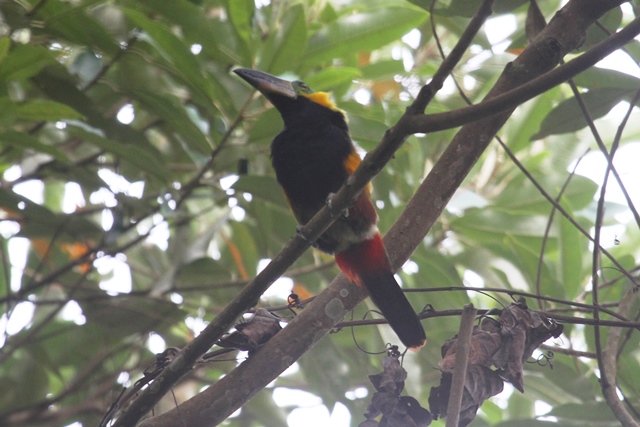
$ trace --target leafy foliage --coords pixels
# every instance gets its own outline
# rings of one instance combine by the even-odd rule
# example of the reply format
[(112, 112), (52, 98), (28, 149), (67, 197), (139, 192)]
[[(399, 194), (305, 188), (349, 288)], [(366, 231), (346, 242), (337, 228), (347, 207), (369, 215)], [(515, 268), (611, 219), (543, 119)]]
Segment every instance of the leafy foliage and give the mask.
[[(375, 146), (442, 62), (434, 35), (448, 53), (462, 34), (478, 2), (442, 1), (430, 13), (431, 1), (316, 1), (184, 0), (164, 1), (29, 0), (0, 2), (0, 301), (0, 425), (97, 425), (125, 386), (131, 388), (165, 347), (183, 347), (258, 272), (261, 260), (273, 258), (295, 232), (295, 224), (270, 168), (268, 143), (283, 125), (275, 111), (229, 71), (237, 65), (304, 80), (316, 90), (331, 90), (337, 105), (347, 113), (353, 138), (367, 151)], [(508, 391), (481, 406), (474, 425), (546, 425), (533, 403), (540, 401), (552, 406), (549, 415), (569, 424), (609, 425), (617, 421), (601, 401), (596, 355), (611, 331), (602, 327), (594, 337), (592, 273), (599, 278), (600, 319), (638, 322), (638, 300), (620, 266), (637, 277), (640, 250), (639, 225), (630, 210), (639, 197), (607, 199), (602, 220), (597, 214), (601, 177), (570, 174), (585, 152), (600, 150), (587, 126), (593, 120), (607, 149), (611, 152), (616, 129), (640, 85), (637, 77), (604, 68), (594, 68), (574, 78), (579, 98), (564, 84), (520, 106), (502, 130), (503, 143), (574, 222), (561, 216), (497, 143), (490, 147), (399, 276), (405, 285), (415, 308), (430, 305), (437, 312), (459, 309), (469, 302), (486, 309), (507, 307), (515, 293), (527, 292), (529, 305), (567, 322), (562, 337), (554, 341), (552, 365), (524, 364), (525, 395)], [(362, 352), (346, 328), (320, 342), (298, 362), (299, 371), (279, 377), (274, 386), (301, 389), (319, 396), (330, 409), (339, 402), (351, 412), (353, 426), (361, 422), (370, 399), (353, 392), (369, 386), (366, 374), (380, 371), (382, 357)], [(452, 75), (472, 102), (481, 101), (506, 65), (526, 43), (525, 23), (529, 1), (497, 1), (493, 16), (505, 21), (488, 21)], [(456, 130), (411, 136), (373, 183), (383, 232), (389, 229)], [(428, 390), (438, 382), (439, 347), (457, 331), (457, 318), (434, 316), (425, 322), (429, 343), (419, 354), (405, 357), (405, 389), (425, 406)], [(301, 299), (319, 292), (338, 273), (328, 257), (308, 250), (287, 274)], [(629, 406), (640, 412), (638, 332), (626, 328), (617, 349), (619, 391)], [(274, 405), (273, 389), (264, 389), (228, 425), (283, 425), (293, 406)], [(175, 387), (177, 401), (186, 399), (232, 370), (237, 362), (212, 358)], [(587, 35), (584, 50), (635, 18), (636, 7), (615, 8)], [(386, 326), (353, 328), (359, 347), (381, 351), (394, 337)], [(466, 105), (449, 79), (426, 113), (449, 111)], [(637, 148), (640, 126), (635, 107), (619, 141), (618, 157)], [(593, 246), (576, 225), (587, 231), (602, 230), (600, 242), (618, 264), (603, 256), (593, 267)], [(260, 306), (284, 306), (292, 284), (283, 283), (286, 290), (262, 297)], [(515, 30), (498, 41), (488, 35), (501, 22), (514, 22)], [(560, 8), (559, 0), (539, 4), (547, 20)], [(636, 185), (632, 171), (617, 170), (629, 191)], [(640, 61), (637, 41), (624, 52), (635, 62)], [(160, 413), (176, 405), (169, 395), (156, 408)], [(614, 315), (623, 301), (631, 301), (622, 318)], [(353, 316), (363, 317), (370, 306), (361, 305)], [(463, 285), (486, 288), (464, 292)]]

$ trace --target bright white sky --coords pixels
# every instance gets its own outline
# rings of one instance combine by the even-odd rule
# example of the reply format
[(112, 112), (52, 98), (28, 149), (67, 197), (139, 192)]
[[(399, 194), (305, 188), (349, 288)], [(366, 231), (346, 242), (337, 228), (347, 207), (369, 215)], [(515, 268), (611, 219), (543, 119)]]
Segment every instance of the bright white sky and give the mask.
[[(281, 407), (298, 406), (288, 417), (289, 427), (348, 427), (351, 422), (350, 413), (344, 405), (338, 404), (331, 410), (324, 405), (319, 397), (303, 391), (279, 387), (274, 390), (274, 401)], [(114, 257), (102, 257), (93, 263), (101, 275), (113, 272), (113, 278), (100, 283), (100, 287), (111, 294), (131, 292), (131, 277), (125, 254)], [(640, 169), (637, 165), (640, 158), (640, 142), (621, 147), (614, 162), (636, 204), (640, 206)], [(142, 197), (144, 182), (129, 183), (122, 177), (106, 169), (99, 172), (101, 178), (111, 187), (95, 193), (91, 196), (91, 203), (112, 206), (116, 203), (114, 193), (125, 193), (133, 197)], [(16, 334), (31, 322), (34, 306), (28, 302), (23, 302), (16, 307), (9, 320), (4, 313), (0, 319), (0, 349), (4, 343), (6, 335)], [(497, 44), (495, 53), (503, 53), (509, 43), (508, 37), (516, 28), (515, 18), (511, 17), (491, 18), (485, 27), (489, 41)], [(28, 250), (28, 240), (20, 238), (12, 238), (9, 242), (9, 252), (11, 256), (11, 289), (18, 289)], [(592, 179), (596, 182), (601, 182), (606, 164), (602, 154), (595, 152), (584, 157), (577, 172)], [(141, 232), (152, 229), (148, 242), (166, 250), (169, 231), (166, 223), (159, 215), (150, 222), (141, 225)], [(615, 53), (600, 63), (599, 66), (632, 72), (636, 77), (640, 77), (638, 67), (624, 53)], [(85, 202), (77, 184), (68, 183), (62, 208), (66, 212), (72, 212), (79, 206), (84, 206)], [(42, 204), (43, 184), (36, 180), (14, 186), (14, 191)], [(292, 279), (282, 278), (270, 288), (264, 296), (269, 298), (278, 297), (285, 299), (292, 289)], [(70, 302), (60, 315), (81, 325), (85, 320), (80, 308), (75, 302)], [(413, 58), (409, 51), (398, 47), (393, 50), (394, 58), (403, 60), (408, 71), (413, 67)], [(129, 104), (123, 107), (116, 117), (124, 124), (134, 121), (135, 113), (133, 106)], [(151, 335), (148, 345), (151, 351), (158, 353), (164, 350), (165, 342), (159, 335)], [(18, 225), (0, 221), (0, 234), (7, 239), (19, 230)], [(618, 186), (614, 183), (608, 187), (607, 199), (625, 204)], [(411, 47), (419, 46), (420, 33), (414, 29), (401, 40)], [(350, 400), (367, 398), (369, 392), (365, 387), (348, 392), (345, 397)], [(19, 177), (22, 172), (17, 165), (5, 171), (5, 179), (10, 181)], [(187, 325), (198, 334), (205, 325), (200, 319), (189, 319)], [(109, 210), (104, 210), (102, 225), (107, 231), (111, 226), (113, 220)], [(621, 227), (610, 228), (607, 235), (603, 236), (603, 242), (620, 235)], [(366, 104), (370, 96), (367, 91), (360, 91), (354, 95), (357, 101)], [(240, 221), (244, 216), (244, 211), (235, 205), (233, 198), (230, 207), (234, 208), (233, 216)], [(536, 413), (542, 415), (551, 408), (539, 401), (536, 405)], [(618, 117), (626, 107), (618, 106), (610, 115)], [(258, 6), (269, 4), (269, 0), (255, 0)], [(261, 260), (259, 269), (263, 269), (270, 260)], [(231, 178), (224, 183), (229, 188), (235, 180)], [(285, 375), (297, 371), (297, 363)], [(621, 222), (630, 221), (630, 215), (625, 215)], [(505, 398), (513, 391), (506, 387)], [(78, 422), (68, 427), (82, 427)], [(194, 47), (193, 53), (198, 54), (200, 50)], [(494, 402), (501, 404), (500, 397)], [(129, 380), (127, 375), (123, 381)]]

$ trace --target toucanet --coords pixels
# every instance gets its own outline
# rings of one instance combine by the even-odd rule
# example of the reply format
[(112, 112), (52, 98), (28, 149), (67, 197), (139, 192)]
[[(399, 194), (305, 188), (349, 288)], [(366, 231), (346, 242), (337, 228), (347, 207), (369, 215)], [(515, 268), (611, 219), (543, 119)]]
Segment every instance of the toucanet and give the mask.
[[(339, 189), (360, 164), (361, 159), (350, 136), (345, 114), (332, 102), (328, 93), (312, 91), (305, 83), (298, 81), (290, 82), (260, 71), (240, 68), (233, 71), (263, 94), (278, 110), (284, 122), (284, 129), (276, 136), (271, 145), (271, 158), (277, 179), (282, 188), (295, 217), (300, 224), (306, 224), (327, 202), (328, 197)], [(371, 200), (371, 185), (368, 184), (345, 214), (340, 216), (314, 244), (319, 250), (334, 255), (339, 268), (354, 283), (366, 289), (374, 302), (404, 345), (415, 350), (423, 346), (426, 341), (425, 333), (418, 317), (395, 279), (394, 274), (377, 227), (378, 217)]]

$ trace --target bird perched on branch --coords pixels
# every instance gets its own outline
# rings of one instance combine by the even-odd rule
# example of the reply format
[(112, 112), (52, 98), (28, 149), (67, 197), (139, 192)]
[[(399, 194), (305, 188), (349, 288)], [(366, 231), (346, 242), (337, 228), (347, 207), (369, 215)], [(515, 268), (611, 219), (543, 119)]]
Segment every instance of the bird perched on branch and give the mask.
[[(351, 139), (345, 113), (336, 107), (326, 92), (314, 92), (305, 83), (298, 81), (290, 82), (259, 71), (241, 68), (233, 71), (258, 90), (277, 108), (284, 122), (284, 129), (276, 136), (271, 145), (271, 158), (278, 182), (282, 187), (294, 216), (300, 224), (305, 224), (326, 204), (329, 197), (339, 189), (360, 164), (361, 160)], [(354, 283), (365, 288), (392, 328), (405, 346), (417, 350), (427, 341), (419, 319), (396, 281), (377, 227), (378, 217), (371, 200), (371, 184), (360, 193), (353, 205), (321, 235), (314, 244), (319, 250), (334, 255), (339, 268)]]

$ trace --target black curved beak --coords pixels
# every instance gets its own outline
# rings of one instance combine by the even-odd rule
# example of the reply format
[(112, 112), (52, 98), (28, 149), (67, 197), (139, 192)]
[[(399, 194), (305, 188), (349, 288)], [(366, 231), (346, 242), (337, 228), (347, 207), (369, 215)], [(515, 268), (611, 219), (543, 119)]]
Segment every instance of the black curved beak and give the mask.
[(238, 68), (232, 71), (242, 78), (267, 97), (268, 99), (270, 95), (279, 95), (296, 100), (297, 95), (291, 82), (286, 80), (281, 79), (267, 73), (251, 69), (243, 68)]

